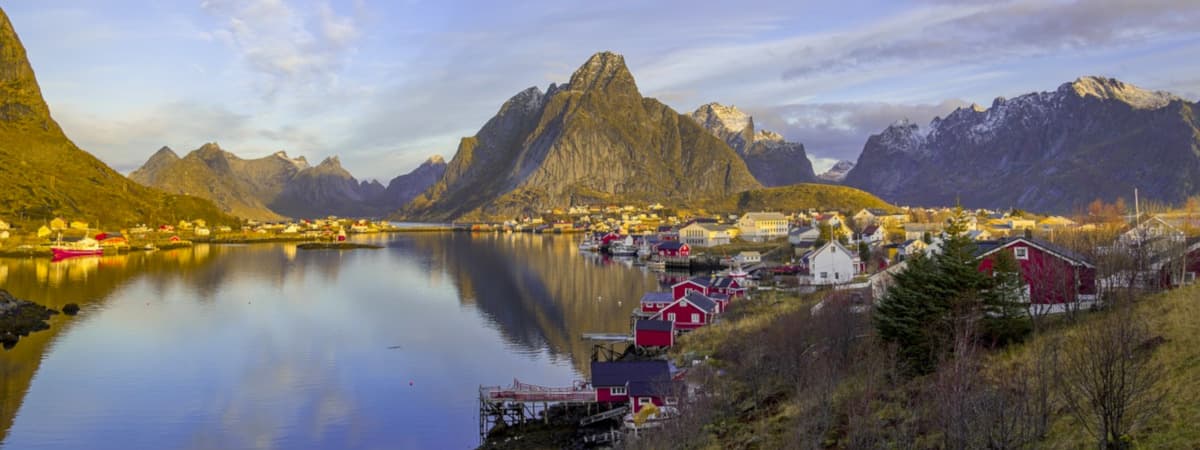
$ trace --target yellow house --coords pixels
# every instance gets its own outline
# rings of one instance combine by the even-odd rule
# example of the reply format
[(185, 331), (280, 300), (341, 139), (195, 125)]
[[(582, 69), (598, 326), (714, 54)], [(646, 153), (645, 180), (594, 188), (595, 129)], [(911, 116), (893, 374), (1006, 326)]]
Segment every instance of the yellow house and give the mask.
[(52, 232), (51, 229), (44, 225), (37, 230), (36, 235), (37, 237), (41, 238), (49, 236)]
[(78, 230), (85, 230), (85, 231), (89, 229), (89, 225), (87, 222), (77, 221), (72, 221), (69, 226), (71, 229)]
[(49, 226), (51, 230), (63, 230), (67, 229), (67, 222), (60, 218), (56, 218), (51, 220)]
[(11, 226), (10, 224), (2, 220), (0, 220), (0, 230), (8, 230), (12, 227)]

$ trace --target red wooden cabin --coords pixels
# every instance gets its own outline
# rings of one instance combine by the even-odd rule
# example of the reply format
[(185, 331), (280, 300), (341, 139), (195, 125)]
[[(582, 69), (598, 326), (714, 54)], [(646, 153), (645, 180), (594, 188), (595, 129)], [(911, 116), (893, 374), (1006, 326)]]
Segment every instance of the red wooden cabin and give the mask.
[(675, 323), (675, 328), (679, 330), (692, 330), (711, 323), (713, 318), (720, 312), (718, 303), (704, 294), (697, 292), (690, 292), (682, 298), (678, 299), (670, 305), (661, 310), (651, 318), (655, 319), (671, 321)]
[(1095, 300), (1097, 296), (1096, 267), (1080, 255), (1036, 238), (1017, 237), (995, 242), (980, 244), (979, 271), (992, 272), (995, 255), (1002, 251), (1010, 252), (1019, 265), (1022, 276), (1028, 287), (1028, 299), (1032, 304), (1049, 305)]
[(674, 302), (675, 300), (671, 292), (646, 292), (640, 300), (641, 311), (647, 313), (655, 313), (659, 311)]
[(639, 319), (635, 323), (634, 330), (635, 346), (643, 348), (668, 348), (673, 346), (675, 330), (673, 322), (662, 320)]

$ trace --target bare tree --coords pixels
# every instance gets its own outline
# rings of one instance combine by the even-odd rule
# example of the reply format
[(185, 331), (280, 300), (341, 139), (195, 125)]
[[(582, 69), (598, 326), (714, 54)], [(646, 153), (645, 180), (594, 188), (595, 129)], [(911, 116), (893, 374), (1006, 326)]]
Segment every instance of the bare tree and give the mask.
[(1152, 338), (1146, 324), (1133, 316), (1131, 309), (1125, 305), (1104, 318), (1085, 325), (1070, 343), (1072, 351), (1064, 353), (1060, 367), (1060, 387), (1064, 403), (1089, 434), (1096, 438), (1099, 449), (1123, 449), (1129, 447), (1128, 437), (1160, 409), (1164, 394), (1159, 385), (1164, 376), (1164, 369), (1152, 359), (1153, 350), (1162, 338)]

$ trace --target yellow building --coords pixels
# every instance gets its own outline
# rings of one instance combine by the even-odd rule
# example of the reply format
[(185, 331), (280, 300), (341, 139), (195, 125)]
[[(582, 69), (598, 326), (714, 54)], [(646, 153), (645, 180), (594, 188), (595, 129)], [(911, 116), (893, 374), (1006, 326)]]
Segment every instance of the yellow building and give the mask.
[(89, 229), (89, 225), (87, 222), (77, 221), (71, 221), (69, 227), (74, 230), (83, 230), (85, 231)]
[(56, 218), (51, 220), (49, 226), (50, 230), (63, 230), (67, 229), (67, 222), (60, 218)]
[(42, 238), (49, 236), (52, 232), (51, 229), (44, 225), (38, 229), (36, 233), (37, 237)]

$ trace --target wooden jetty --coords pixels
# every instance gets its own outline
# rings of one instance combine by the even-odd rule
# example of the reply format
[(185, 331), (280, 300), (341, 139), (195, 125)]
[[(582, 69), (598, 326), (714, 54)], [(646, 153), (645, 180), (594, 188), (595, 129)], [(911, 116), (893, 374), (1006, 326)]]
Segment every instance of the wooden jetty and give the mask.
[(596, 391), (587, 382), (577, 381), (570, 387), (548, 387), (524, 383), (514, 378), (512, 385), (506, 387), (498, 386), (479, 386), (479, 407), (480, 443), (484, 442), (488, 432), (500, 423), (511, 426), (526, 423), (541, 416), (544, 421), (548, 421), (547, 411), (553, 404), (591, 404), (596, 402)]

